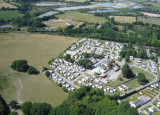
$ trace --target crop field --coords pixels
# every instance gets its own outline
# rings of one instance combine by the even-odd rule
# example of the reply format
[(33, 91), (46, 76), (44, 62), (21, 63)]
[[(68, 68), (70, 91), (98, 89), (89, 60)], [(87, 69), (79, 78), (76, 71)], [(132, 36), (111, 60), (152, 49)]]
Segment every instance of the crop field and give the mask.
[(67, 2), (71, 2), (69, 1), (76, 2), (84, 2), (89, 0), (64, 0)]
[(16, 9), (17, 7), (8, 3), (7, 3), (2, 0), (0, 0), (0, 10), (2, 7), (7, 8), (11, 8)]
[(160, 21), (159, 18), (148, 18), (138, 17), (138, 21), (142, 21), (144, 23), (155, 24), (160, 25)]
[[(4, 98), (7, 102), (8, 103), (12, 100), (16, 100), (21, 103), (22, 102), (28, 101), (35, 102), (44, 102), (49, 103), (53, 106), (56, 106), (60, 104), (64, 100), (67, 98), (67, 94), (59, 87), (53, 82), (46, 77), (41, 71), (43, 67), (48, 66), (48, 61), (53, 58), (55, 58), (59, 55), (67, 48), (73, 43), (77, 41), (78, 39), (67, 37), (48, 35), (44, 34), (16, 33), (6, 33), (4, 34), (0, 34), (0, 88), (0, 92)], [(23, 59), (28, 61), (29, 65), (36, 67), (40, 72), (40, 74), (38, 75), (29, 75), (25, 73), (19, 73), (11, 69), (10, 66), (13, 61), (19, 59)]]
[(83, 13), (71, 11), (72, 12), (67, 12), (63, 14), (56, 15), (56, 17), (60, 18), (58, 19), (67, 20), (82, 21), (82, 22), (97, 23), (98, 22), (100, 24), (104, 24), (107, 20), (105, 18), (101, 17), (97, 17), (92, 14), (87, 13)]
[(24, 15), (20, 13), (16, 10), (4, 10), (6, 11), (2, 10), (4, 11), (0, 11), (0, 19), (7, 20), (5, 21), (10, 20), (12, 20), (13, 17), (14, 19), (20, 17)]
[[(58, 20), (52, 19), (48, 21), (44, 21), (43, 23), (48, 26), (51, 27), (60, 28), (64, 28), (68, 26), (66, 23), (69, 21), (65, 20)], [(73, 21), (75, 20), (71, 21), (68, 22), (71, 22), (74, 26), (75, 24), (76, 29), (77, 28), (85, 22)]]
[(111, 16), (115, 18), (113, 19), (117, 22), (122, 23), (131, 23), (136, 22), (136, 21), (135, 17), (123, 16)]

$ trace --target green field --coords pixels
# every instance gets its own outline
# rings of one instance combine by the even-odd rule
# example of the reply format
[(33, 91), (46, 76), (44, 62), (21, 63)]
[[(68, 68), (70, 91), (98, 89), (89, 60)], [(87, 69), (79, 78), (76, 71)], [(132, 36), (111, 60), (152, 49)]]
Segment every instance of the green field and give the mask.
[(97, 17), (92, 14), (86, 13), (77, 12), (73, 11), (69, 11), (71, 12), (67, 12), (63, 14), (56, 15), (56, 17), (58, 17), (60, 19), (67, 20), (82, 21), (82, 22), (97, 23), (98, 22), (100, 24), (104, 24), (107, 20), (105, 18), (101, 17)]
[(60, 104), (63, 100), (67, 98), (67, 94), (59, 87), (52, 81), (47, 78), (42, 72), (38, 75), (29, 75), (25, 73), (20, 73), (13, 71), (10, 67), (12, 61), (19, 59), (24, 59), (28, 61), (29, 65), (36, 67), (40, 72), (44, 66), (48, 66), (48, 60), (49, 60), (54, 57), (55, 58), (60, 54), (68, 47), (73, 43), (79, 39), (76, 39), (67, 37), (55, 36), (43, 34), (23, 34), (11, 33), (5, 34), (7, 33), (3, 34), (0, 34), (0, 88), (0, 92), (4, 98), (7, 102), (8, 103), (12, 100), (16, 100), (19, 102), (31, 101), (34, 102), (44, 102), (49, 103), (53, 106), (56, 106)]
[(71, 2), (69, 1), (76, 2), (84, 2), (89, 0), (64, 0), (67, 2)]
[(4, 11), (0, 10), (0, 19), (6, 20), (7, 21), (8, 20), (12, 20), (12, 18), (16, 19), (14, 18), (22, 17), (24, 15), (20, 13), (16, 10), (2, 10)]
[(160, 22), (159, 18), (151, 18), (153, 17), (148, 18), (150, 17), (146, 18), (142, 17), (138, 17), (138, 21), (143, 21), (141, 22), (146, 23), (153, 24), (160, 25)]

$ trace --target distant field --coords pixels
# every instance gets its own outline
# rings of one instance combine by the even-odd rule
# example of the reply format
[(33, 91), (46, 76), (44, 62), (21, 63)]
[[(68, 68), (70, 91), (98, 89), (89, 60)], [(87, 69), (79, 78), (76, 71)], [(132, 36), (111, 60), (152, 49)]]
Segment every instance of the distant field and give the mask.
[(15, 6), (5, 2), (2, 0), (0, 0), (0, 10), (2, 7), (9, 8), (14, 8), (14, 9), (18, 7)]
[(77, 2), (84, 2), (89, 0), (64, 0), (68, 2), (70, 1)]
[(138, 17), (138, 21), (141, 21), (145, 23), (154, 24), (160, 25), (160, 19), (158, 18), (148, 18)]
[(83, 22), (96, 23), (99, 22), (97, 23), (102, 24), (106, 22), (107, 20), (105, 18), (101, 17), (97, 17), (92, 14), (84, 13), (77, 12), (71, 11), (72, 12), (67, 12), (64, 14), (55, 15), (60, 19), (67, 20), (82, 21)]
[(28, 61), (29, 65), (36, 67), (40, 72), (44, 66), (48, 66), (48, 62), (51, 58), (55, 58), (60, 54), (68, 47), (73, 43), (77, 41), (79, 39), (76, 39), (68, 37), (55, 36), (43, 34), (26, 34), (10, 33), (6, 33), (4, 34), (0, 34), (0, 88), (0, 92), (4, 98), (7, 102), (8, 103), (12, 100), (16, 100), (19, 102), (31, 101), (32, 102), (44, 102), (49, 103), (55, 106), (59, 105), (63, 100), (67, 98), (67, 93), (63, 92), (61, 88), (57, 86), (54, 82), (50, 80), (42, 73), (38, 75), (29, 75), (24, 73), (20, 73), (13, 71), (10, 67), (11, 63), (15, 60), (20, 59), (24, 59)]
[(115, 21), (121, 23), (129, 23), (136, 22), (136, 21), (135, 17), (123, 16), (113, 16)]
[(10, 20), (12, 20), (13, 17), (14, 19), (20, 17), (24, 15), (20, 13), (16, 10), (6, 10), (4, 11), (0, 10), (0, 19), (7, 20), (5, 21)]
[(53, 19), (51, 20), (42, 22), (44, 23), (44, 24), (50, 27), (60, 28), (64, 28), (68, 26), (66, 23), (68, 22), (68, 21), (72, 23), (73, 24), (77, 27), (78, 27), (85, 22), (73, 21), (75, 20), (71, 21), (68, 20), (67, 22), (67, 20), (57, 20)]

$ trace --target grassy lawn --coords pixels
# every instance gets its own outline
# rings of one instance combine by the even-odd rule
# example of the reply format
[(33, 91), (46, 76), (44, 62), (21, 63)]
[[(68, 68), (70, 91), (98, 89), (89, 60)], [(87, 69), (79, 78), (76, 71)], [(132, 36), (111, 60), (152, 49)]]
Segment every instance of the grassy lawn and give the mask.
[(51, 58), (55, 58), (60, 54), (73, 43), (77, 41), (78, 39), (71, 38), (69, 37), (57, 36), (42, 34), (31, 34), (27, 33), (27, 34), (8, 33), (6, 34), (0, 34), (0, 88), (0, 92), (4, 98), (7, 102), (8, 103), (12, 100), (16, 100), (20, 102), (30, 101), (33, 102), (44, 102), (49, 103), (54, 106), (56, 106), (60, 104), (63, 100), (67, 98), (67, 94), (59, 87), (52, 81), (47, 78), (42, 72), (38, 75), (29, 75), (25, 73), (20, 73), (13, 71), (10, 67), (11, 63), (15, 60), (20, 59), (24, 59), (28, 61), (29, 65), (36, 67), (40, 72), (44, 66), (48, 66), (48, 62)]
[(126, 85), (130, 87), (130, 89), (126, 91), (132, 90), (140, 86), (137, 80), (137, 78), (134, 79), (126, 83)]
[(117, 80), (115, 81), (107, 80), (109, 81), (109, 85), (114, 86), (116, 86), (125, 82), (129, 80), (130, 79), (127, 79), (123, 77), (122, 78), (122, 73), (119, 77), (120, 77), (124, 80), (122, 81), (120, 81), (118, 77)]
[(16, 10), (6, 10), (4, 11), (0, 10), (0, 19), (7, 20), (5, 21), (10, 20), (12, 20), (13, 17), (14, 19), (20, 17), (24, 15), (20, 13)]
[[(65, 20), (60, 20), (62, 21), (52, 19), (52, 20), (42, 22), (44, 23), (44, 24), (50, 27), (60, 28), (64, 28), (68, 26), (66, 23), (69, 21)], [(73, 21), (75, 20), (71, 21), (70, 22), (76, 26), (74, 27), (79, 27), (80, 25), (84, 23), (83, 21), (83, 23), (78, 21)]]
[(72, 11), (68, 12), (67, 12), (63, 14), (56, 15), (56, 17), (60, 18), (58, 19), (69, 20), (82, 21), (82, 22), (97, 23), (98, 22), (100, 24), (104, 24), (107, 20), (105, 18), (101, 17), (97, 17), (92, 14), (87, 13), (83, 13)]
[(154, 18), (150, 17), (146, 18), (142, 17), (138, 17), (138, 21), (141, 21), (145, 23), (154, 24), (160, 25), (160, 21), (159, 18)]
[(143, 73), (144, 75), (149, 77), (153, 79), (150, 79), (146, 78), (150, 81), (151, 81), (156, 78), (155, 77), (155, 76), (150, 73), (147, 73), (149, 72), (142, 70), (144, 69), (136, 68), (132, 68), (133, 73)]
[(0, 0), (0, 10), (2, 7), (7, 8), (15, 8), (13, 9), (17, 8), (17, 7), (8, 3), (7, 3), (2, 0)]
[(84, 2), (89, 0), (64, 0), (67, 2), (71, 2), (69, 1), (76, 2)]
[(113, 16), (115, 21), (121, 23), (129, 23), (136, 22), (136, 21), (135, 17), (123, 16)]

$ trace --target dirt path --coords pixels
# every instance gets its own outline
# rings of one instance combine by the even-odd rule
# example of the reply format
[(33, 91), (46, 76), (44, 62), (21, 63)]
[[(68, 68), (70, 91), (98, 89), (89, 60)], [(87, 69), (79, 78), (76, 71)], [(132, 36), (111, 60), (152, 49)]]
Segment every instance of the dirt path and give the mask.
[(18, 101), (21, 105), (22, 102), (21, 99), (20, 99), (22, 87), (21, 81), (18, 77), (19, 81), (19, 84), (20, 88), (17, 95)]

